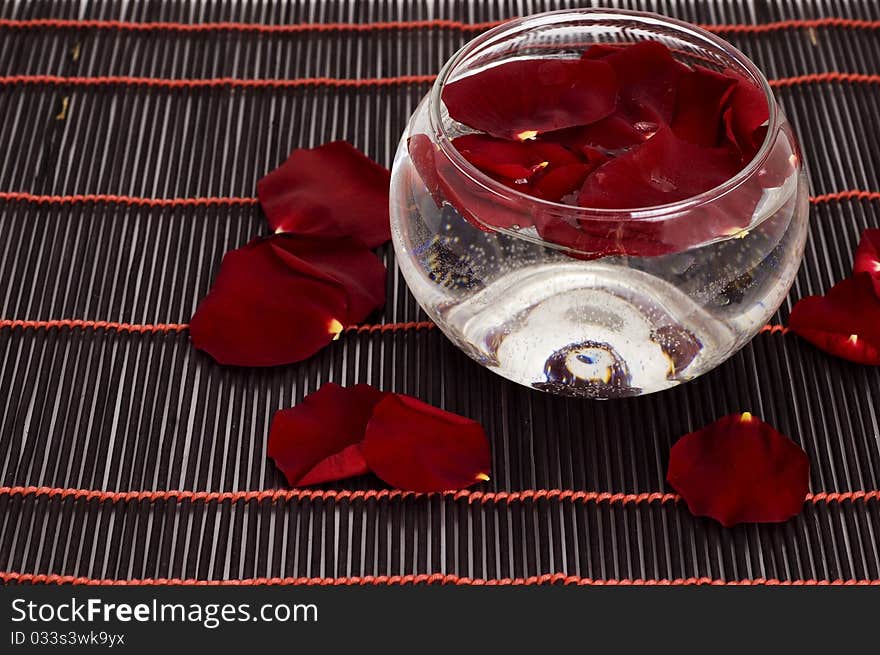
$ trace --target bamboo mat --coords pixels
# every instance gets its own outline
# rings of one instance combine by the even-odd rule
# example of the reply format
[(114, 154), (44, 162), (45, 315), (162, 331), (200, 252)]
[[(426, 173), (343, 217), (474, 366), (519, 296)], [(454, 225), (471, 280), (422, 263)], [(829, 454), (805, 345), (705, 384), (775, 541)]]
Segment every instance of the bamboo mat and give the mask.
[[(848, 273), (860, 231), (880, 224), (880, 6), (871, 1), (664, 0), (603, 4), (653, 10), (708, 25), (743, 50), (765, 71), (803, 143), (814, 198), (805, 260), (789, 298), (766, 331), (724, 365), (696, 381), (658, 395), (603, 403), (557, 398), (513, 385), (477, 366), (430, 327), (395, 268), (390, 245), (382, 253), (391, 270), (385, 312), (302, 364), (268, 370), (226, 370), (190, 347), (185, 326), (225, 253), (267, 229), (254, 200), (256, 180), (294, 149), (345, 138), (388, 166), (406, 121), (444, 60), (486, 26), (507, 17), (589, 3), (546, 1), (421, 0), (412, 2), (321, 0), (279, 2), (5, 1), (0, 6), (0, 463), (0, 578), (9, 582), (186, 579), (327, 583), (516, 581), (542, 584), (583, 582), (866, 581), (880, 579), (880, 428), (878, 422), (880, 371), (829, 358), (780, 328), (798, 297), (822, 292)], [(466, 493), (426, 496), (390, 492), (370, 476), (318, 490), (283, 491), (283, 479), (265, 456), (265, 439), (273, 411), (293, 404), (325, 382), (366, 383), (417, 397), (482, 422), (493, 444), (493, 480)], [(663, 482), (669, 447), (678, 437), (727, 413), (749, 410), (802, 444), (812, 461), (811, 495), (801, 515), (786, 525), (725, 528), (692, 517)]]

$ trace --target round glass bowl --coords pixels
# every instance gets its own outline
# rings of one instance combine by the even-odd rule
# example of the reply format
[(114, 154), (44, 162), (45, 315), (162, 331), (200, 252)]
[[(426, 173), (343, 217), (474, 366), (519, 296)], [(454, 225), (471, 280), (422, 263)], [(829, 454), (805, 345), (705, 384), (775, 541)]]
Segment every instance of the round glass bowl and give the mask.
[[(729, 358), (764, 326), (785, 298), (800, 264), (807, 231), (808, 197), (797, 143), (762, 74), (740, 51), (709, 33), (688, 24), (652, 14), (620, 11), (578, 10), (541, 14), (510, 22), (477, 37), (449, 60), (410, 120), (393, 164), (390, 205), (392, 233), (399, 266), (419, 304), (453, 342), (479, 363), (520, 384), (558, 394), (599, 399), (639, 395), (666, 389), (705, 373)], [(769, 107), (768, 133), (755, 158), (739, 173), (717, 188), (674, 204), (628, 210), (590, 209), (543, 201), (500, 184), (472, 166), (455, 149), (450, 140), (470, 130), (450, 119), (441, 99), (444, 85), (481, 68), (521, 57), (576, 57), (593, 43), (623, 44), (648, 39), (663, 42), (681, 62), (736, 72), (764, 90)], [(570, 234), (578, 225), (577, 239), (552, 236)], [(717, 224), (737, 226), (718, 233)]]

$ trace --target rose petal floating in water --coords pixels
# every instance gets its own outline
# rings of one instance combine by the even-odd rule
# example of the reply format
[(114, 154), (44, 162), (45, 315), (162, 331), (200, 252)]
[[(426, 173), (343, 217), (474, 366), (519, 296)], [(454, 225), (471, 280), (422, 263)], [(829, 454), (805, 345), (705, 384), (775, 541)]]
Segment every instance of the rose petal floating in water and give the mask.
[(667, 480), (682, 495), (692, 515), (712, 517), (727, 528), (739, 523), (774, 522), (784, 521), (801, 512), (809, 486), (809, 459), (801, 447), (758, 418), (745, 413), (727, 416), (698, 431), (685, 435), (671, 449)]
[(618, 87), (614, 69), (606, 62), (548, 58), (515, 60), (493, 66), (446, 84), (441, 97), (452, 118), (469, 127), (497, 137), (522, 141), (546, 132), (594, 122), (610, 114), (615, 109)]
[(645, 143), (603, 164), (588, 177), (578, 197), (578, 205), (595, 208), (637, 208), (665, 204), (683, 200), (708, 190), (725, 182), (739, 170), (739, 163), (727, 149), (702, 147), (680, 139), (668, 128), (663, 128)]
[(651, 121), (667, 125), (672, 117), (677, 87), (681, 77), (690, 71), (689, 67), (674, 59), (669, 49), (663, 43), (647, 40), (624, 46), (593, 45), (582, 55), (583, 59), (606, 62), (613, 68), (620, 86), (618, 106), (615, 113), (629, 119), (631, 123)]
[(722, 118), (728, 101), (736, 85), (736, 81), (730, 77), (696, 65), (692, 71), (683, 75), (679, 80), (674, 111), (670, 125), (675, 135), (684, 140), (697, 145), (708, 147), (715, 147), (719, 145), (723, 133), (722, 126)]
[(511, 141), (480, 134), (471, 134), (456, 138), (452, 142), (456, 149), (471, 163), (485, 173), (510, 180), (527, 180), (544, 171), (567, 165), (579, 163), (579, 158), (569, 150), (557, 144), (538, 140), (518, 141)]

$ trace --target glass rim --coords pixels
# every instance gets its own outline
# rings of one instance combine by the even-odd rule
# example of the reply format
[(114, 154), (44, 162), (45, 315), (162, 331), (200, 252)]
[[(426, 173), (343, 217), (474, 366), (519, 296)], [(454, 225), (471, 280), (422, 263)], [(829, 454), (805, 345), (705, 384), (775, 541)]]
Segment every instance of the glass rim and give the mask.
[[(548, 212), (564, 213), (575, 216), (580, 220), (628, 220), (663, 221), (714, 201), (739, 187), (754, 175), (769, 156), (781, 123), (779, 110), (769, 83), (758, 67), (742, 52), (727, 41), (693, 24), (651, 12), (617, 9), (564, 9), (534, 14), (511, 20), (493, 28), (470, 41), (457, 51), (445, 64), (438, 75), (429, 94), (428, 111), (429, 125), (445, 155), (458, 171), (475, 184), (494, 194), (509, 200), (527, 203)], [(767, 133), (755, 156), (736, 174), (721, 184), (699, 194), (667, 204), (628, 208), (600, 208), (576, 206), (542, 199), (506, 186), (481, 171), (463, 157), (451, 141), (441, 119), (442, 89), (457, 67), (478, 49), (497, 38), (517, 30), (524, 31), (531, 28), (566, 22), (566, 18), (573, 20), (591, 19), (596, 22), (618, 19), (634, 19), (667, 27), (709, 43), (731, 58), (744, 69), (763, 92), (768, 105), (769, 116)], [(493, 230), (520, 236), (519, 232), (491, 225)]]

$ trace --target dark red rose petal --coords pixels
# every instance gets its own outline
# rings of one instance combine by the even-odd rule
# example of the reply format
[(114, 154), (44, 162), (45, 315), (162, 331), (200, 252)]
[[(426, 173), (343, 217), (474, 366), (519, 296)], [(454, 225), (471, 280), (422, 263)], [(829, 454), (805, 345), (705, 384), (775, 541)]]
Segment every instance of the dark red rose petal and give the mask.
[(579, 163), (579, 159), (572, 152), (558, 144), (536, 140), (520, 142), (511, 141), (480, 134), (471, 134), (454, 139), (452, 143), (465, 159), (485, 173), (510, 180), (527, 180), (544, 169), (550, 169), (560, 166)]
[(328, 237), (350, 236), (358, 239), (372, 249), (390, 239), (388, 203), (390, 172), (344, 141), (337, 141), (312, 149), (298, 149), (280, 166), (258, 181), (257, 194), (272, 231)]
[(537, 179), (533, 184), (535, 195), (546, 200), (557, 202), (566, 196), (578, 192), (587, 176), (596, 166), (585, 163), (575, 163), (554, 168)]
[(226, 254), (211, 291), (202, 301), (191, 321), (190, 332), (194, 346), (207, 352), (222, 364), (249, 366), (271, 366), (299, 361), (312, 355), (335, 338), (344, 326), (361, 320), (384, 302), (385, 266), (361, 242), (346, 238), (326, 239), (277, 234), (267, 238), (255, 240), (243, 247)]
[[(528, 204), (514, 197), (504, 198), (461, 173), (445, 154), (424, 134), (415, 134), (408, 140), (408, 150), (412, 163), (438, 207), (447, 202), (457, 210), (463, 218), (479, 229), (487, 231), (497, 228), (525, 227), (532, 225), (533, 220)], [(528, 193), (532, 188), (528, 185), (519, 185), (507, 184)]]
[(347, 388), (328, 382), (317, 391), (308, 395), (296, 407), (276, 412), (270, 430), (267, 454), (284, 474), (291, 486), (318, 484), (367, 473), (369, 469), (360, 448), (368, 422), (375, 407), (386, 394), (368, 385), (360, 384)]
[(545, 134), (542, 138), (576, 149), (586, 147), (599, 148), (606, 151), (618, 151), (643, 142), (656, 130), (641, 131), (635, 127), (630, 119), (618, 114), (613, 114), (589, 125), (563, 129)]
[(482, 427), (477, 422), (426, 404), (414, 398), (397, 394), (389, 394), (374, 408), (362, 447), (365, 458), (372, 471), (388, 484), (398, 488), (422, 492), (436, 492), (463, 488), (487, 479), (491, 460), (489, 445)]
[(671, 126), (674, 133), (680, 138), (691, 143), (708, 147), (714, 147), (719, 145), (722, 128), (722, 117), (728, 99), (733, 92), (736, 82), (732, 78), (700, 66), (695, 66), (693, 70), (683, 75), (679, 80)]
[(785, 521), (801, 511), (809, 486), (809, 460), (805, 452), (795, 443), (758, 418), (745, 413), (725, 417), (698, 431), (685, 435), (671, 449), (667, 480), (682, 495), (692, 515), (712, 517), (726, 527), (746, 522), (757, 523)]
[[(385, 294), (386, 269), (380, 260), (369, 250), (359, 242), (349, 238), (321, 239), (280, 234), (270, 237), (277, 248), (286, 254), (279, 254), (286, 259), (288, 255), (301, 260), (316, 270), (320, 276), (326, 276), (341, 284), (348, 297), (348, 315), (338, 320), (348, 325), (364, 320), (371, 312), (385, 303)], [(293, 262), (291, 266), (300, 268), (299, 263)]]
[(609, 64), (601, 61), (587, 61), (575, 59), (526, 59), (503, 63), (448, 83), (444, 88), (442, 98), (452, 118), (472, 128), (500, 138), (522, 140), (550, 131), (594, 122), (610, 114), (615, 108), (618, 86), (614, 72)]
[(734, 79), (735, 85), (729, 98), (728, 105), (723, 114), (723, 120), (727, 136), (730, 142), (736, 144), (742, 152), (744, 161), (750, 161), (757, 152), (766, 133), (761, 127), (769, 118), (769, 111), (767, 101), (763, 91), (748, 80), (729, 70), (727, 75)]
[(613, 54), (618, 52), (627, 46), (623, 45), (607, 44), (599, 43), (590, 46), (582, 55), (582, 59), (596, 60), (603, 59), (608, 55)]
[(587, 60), (606, 62), (614, 69), (620, 86), (617, 114), (628, 117), (632, 122), (651, 121), (667, 125), (672, 116), (679, 79), (691, 69), (674, 59), (669, 49), (658, 41), (642, 41), (623, 47), (601, 45), (593, 46), (584, 53), (583, 58)]
[(310, 356), (328, 344), (339, 334), (349, 313), (349, 299), (345, 288), (337, 281), (324, 275), (302, 260), (292, 256), (277, 245), (275, 237), (256, 240), (225, 255), (211, 290), (201, 302), (190, 323), (190, 332), (193, 345), (209, 354), (221, 364), (244, 366), (272, 366), (300, 361)]
[(854, 273), (867, 273), (871, 277), (876, 296), (880, 299), (880, 229), (866, 229), (861, 236), (860, 243), (855, 254)]
[(689, 143), (676, 137), (669, 128), (662, 128), (645, 143), (607, 162), (588, 177), (578, 197), (578, 205), (596, 208), (639, 208), (679, 201), (709, 190), (725, 182), (739, 171), (739, 163), (729, 150), (721, 148), (706, 148)]
[(789, 318), (789, 329), (819, 348), (833, 355), (861, 364), (880, 365), (880, 301), (875, 294), (874, 285), (871, 275), (866, 272), (858, 272), (834, 286), (825, 296), (813, 296), (805, 298), (796, 303)]

